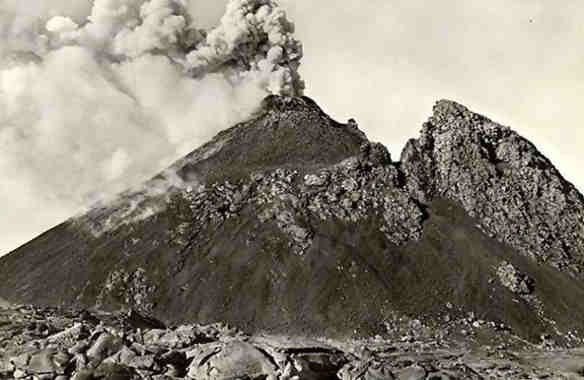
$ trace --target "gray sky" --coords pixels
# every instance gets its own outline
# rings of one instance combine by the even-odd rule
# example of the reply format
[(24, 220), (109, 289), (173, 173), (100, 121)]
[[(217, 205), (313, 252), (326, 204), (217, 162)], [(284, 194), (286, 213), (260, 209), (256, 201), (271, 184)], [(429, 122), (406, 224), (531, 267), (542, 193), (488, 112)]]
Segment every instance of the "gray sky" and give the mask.
[(579, 127), (584, 117), (584, 3), (575, 1), (528, 0), (450, 1), (343, 0), (336, 2), (334, 7), (327, 7), (325, 2), (289, 0), (285, 2), (298, 28), (297, 32), (305, 46), (303, 73), (308, 85), (308, 94), (316, 98), (328, 112), (341, 119), (354, 116), (370, 137), (386, 144), (396, 159), (407, 138), (416, 136), (422, 122), (429, 116), (433, 103), (442, 97), (455, 100), (501, 123), (510, 126), (529, 139), (580, 189), (584, 189), (584, 176), (580, 168), (584, 143), (584, 128)]
[[(333, 2), (306, 0), (281, 0), (297, 27), (297, 35), (303, 43), (305, 55), (301, 71), (307, 84), (307, 95), (312, 97), (332, 116), (342, 121), (354, 116), (370, 138), (385, 143), (396, 160), (407, 138), (416, 137), (423, 121), (430, 115), (433, 103), (442, 97), (456, 100), (504, 125), (508, 125), (529, 139), (580, 189), (584, 189), (584, 176), (579, 168), (584, 142), (584, 130), (579, 126), (584, 117), (584, 3), (565, 0), (491, 0), (487, 1), (451, 0), (429, 2), (418, 0), (338, 0)], [(15, 202), (15, 193), (29, 191), (16, 185), (0, 187), (0, 253), (6, 252), (55, 224), (65, 216), (61, 204), (32, 196), (25, 202)], [(201, 24), (212, 25), (222, 13), (225, 1), (196, 1), (191, 5)], [(63, 9), (67, 1), (54, 1)], [(46, 2), (38, 2), (38, 6), (49, 9)], [(76, 12), (83, 13), (83, 6), (76, 5)], [(21, 1), (6, 0), (17, 5)]]

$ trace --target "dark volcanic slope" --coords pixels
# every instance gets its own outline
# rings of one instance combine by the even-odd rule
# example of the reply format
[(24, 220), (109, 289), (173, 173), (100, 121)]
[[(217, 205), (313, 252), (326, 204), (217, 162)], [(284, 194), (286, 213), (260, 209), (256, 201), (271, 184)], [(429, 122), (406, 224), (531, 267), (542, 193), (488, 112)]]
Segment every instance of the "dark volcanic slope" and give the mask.
[(384, 147), (370, 142), (354, 126), (335, 123), (308, 98), (269, 97), (255, 117), (224, 132), (139, 189), (53, 229), (0, 260), (0, 296), (11, 301), (42, 304), (65, 304), (112, 309), (131, 307), (169, 321), (228, 322), (249, 330), (336, 336), (379, 333), (386, 322), (403, 313), (436, 322), (466, 317), (472, 312), (479, 319), (503, 322), (521, 336), (535, 339), (547, 332), (566, 342), (578, 343), (579, 330), (584, 332), (584, 284), (581, 279), (584, 235), (583, 198), (531, 144), (512, 131), (451, 102), (439, 101), (419, 140), (412, 140), (403, 151), (401, 163), (393, 163)]
[(191, 180), (195, 178), (206, 183), (228, 179), (235, 180), (247, 177), (254, 171), (282, 168), (303, 168), (307, 170), (334, 164), (345, 158), (358, 153), (360, 145), (367, 140), (364, 134), (357, 129), (345, 128), (331, 119), (309, 98), (285, 98), (270, 96), (265, 99), (262, 106), (255, 117), (247, 123), (234, 127), (222, 132), (209, 143), (177, 162), (172, 168), (183, 178)]

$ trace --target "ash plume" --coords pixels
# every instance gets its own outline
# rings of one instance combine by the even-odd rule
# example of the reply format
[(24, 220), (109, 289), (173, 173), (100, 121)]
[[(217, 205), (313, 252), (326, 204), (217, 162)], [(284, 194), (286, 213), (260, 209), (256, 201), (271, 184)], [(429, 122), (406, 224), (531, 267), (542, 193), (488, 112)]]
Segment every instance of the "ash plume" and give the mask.
[(121, 191), (148, 178), (225, 128), (247, 117), (268, 93), (295, 95), (303, 92), (303, 83), (298, 73), (302, 52), (301, 44), (293, 37), (294, 27), (282, 9), (273, 0), (231, 0), (216, 27), (207, 30), (198, 27), (189, 11), (192, 4), (183, 0), (100, 0), (72, 5), (63, 1), (23, 6), (22, 2), (8, 0), (0, 5), (0, 170), (6, 179), (0, 192), (0, 204), (15, 205), (32, 212), (41, 208), (52, 210), (46, 224), (54, 224), (56, 218), (64, 218), (82, 207)]

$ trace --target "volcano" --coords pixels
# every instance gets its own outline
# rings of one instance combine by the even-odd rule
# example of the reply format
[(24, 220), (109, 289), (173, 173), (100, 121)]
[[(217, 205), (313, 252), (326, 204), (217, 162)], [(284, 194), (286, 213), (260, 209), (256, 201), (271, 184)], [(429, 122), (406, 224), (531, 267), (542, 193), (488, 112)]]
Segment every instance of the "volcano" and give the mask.
[(410, 139), (397, 162), (381, 144), (370, 142), (354, 121), (344, 124), (332, 120), (308, 97), (269, 96), (250, 119), (223, 132), (147, 182), (56, 227), (0, 259), (0, 297), (12, 303), (67, 306), (114, 311), (132, 309), (171, 324), (227, 322), (247, 331), (334, 337), (366, 336), (381, 333), (389, 322), (401, 315), (441, 324), (448, 318), (469, 315), (509, 327), (519, 336), (536, 341), (543, 334), (568, 343), (584, 336), (584, 198), (531, 143), (512, 130), (451, 101), (439, 100), (417, 139)]

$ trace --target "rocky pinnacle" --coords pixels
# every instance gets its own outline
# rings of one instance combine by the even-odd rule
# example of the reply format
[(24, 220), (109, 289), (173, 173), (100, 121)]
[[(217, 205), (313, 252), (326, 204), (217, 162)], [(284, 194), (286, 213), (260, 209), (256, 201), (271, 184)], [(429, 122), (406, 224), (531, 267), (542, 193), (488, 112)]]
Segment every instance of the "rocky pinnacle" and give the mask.
[(435, 105), (433, 115), (424, 125), (419, 138), (408, 142), (402, 153), (401, 160), (412, 196), (424, 202), (436, 197), (445, 197), (459, 204), (473, 217), (479, 220), (481, 228), (489, 235), (517, 249), (523, 254), (535, 260), (581, 276), (584, 262), (584, 198), (530, 142), (512, 130), (470, 111), (466, 107), (451, 101), (442, 100)]

